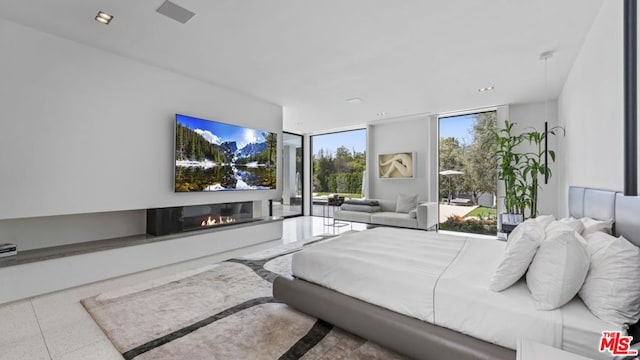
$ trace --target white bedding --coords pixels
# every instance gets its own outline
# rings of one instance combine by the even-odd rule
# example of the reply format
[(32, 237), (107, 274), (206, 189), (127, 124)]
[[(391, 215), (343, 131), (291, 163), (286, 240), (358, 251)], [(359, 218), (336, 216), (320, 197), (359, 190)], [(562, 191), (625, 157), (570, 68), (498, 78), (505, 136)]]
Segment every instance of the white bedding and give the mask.
[(293, 255), (292, 270), (294, 276), (412, 317), (461, 332), (514, 350), (519, 336), (594, 358), (604, 358), (596, 351), (602, 330), (617, 330), (594, 316), (577, 297), (560, 309), (549, 311), (535, 311), (533, 300), (523, 280), (506, 290), (498, 293), (488, 290), (489, 281), (504, 251), (505, 243), (497, 240), (460, 237), (407, 229), (378, 228), (347, 235), (308, 248)]
[[(516, 348), (517, 336), (524, 336), (542, 343), (558, 347), (562, 344), (562, 319), (559, 311), (536, 311), (527, 287), (523, 280), (501, 292), (488, 291), (490, 279), (500, 261), (505, 245), (503, 241), (469, 238), (461, 254), (451, 265), (448, 271), (444, 273), (435, 291), (435, 301), (434, 306), (436, 314), (435, 324), (462, 332), (512, 349)], [(461, 312), (460, 309), (469, 309)]]
[(433, 322), (433, 288), (443, 271), (458, 254), (464, 244), (464, 239), (453, 237), (448, 241), (426, 237), (427, 232), (404, 229), (381, 228), (359, 232), (307, 248), (293, 255), (292, 264), (292, 271), (295, 276), (388, 309), (429, 322)]

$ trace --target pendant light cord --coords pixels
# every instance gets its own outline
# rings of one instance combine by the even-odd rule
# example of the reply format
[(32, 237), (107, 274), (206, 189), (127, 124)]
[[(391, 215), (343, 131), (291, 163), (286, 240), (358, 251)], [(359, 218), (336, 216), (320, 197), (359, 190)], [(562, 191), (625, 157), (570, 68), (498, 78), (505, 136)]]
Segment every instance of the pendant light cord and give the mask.
[(548, 57), (545, 57), (544, 62), (545, 60), (545, 115), (544, 120), (545, 118), (545, 124), (548, 120), (548, 66), (547, 68)]
[(544, 131), (544, 168), (545, 170), (544, 174), (545, 184), (548, 184), (548, 180), (549, 176), (548, 175), (548, 60), (552, 55), (551, 51), (543, 54), (545, 65), (545, 98)]

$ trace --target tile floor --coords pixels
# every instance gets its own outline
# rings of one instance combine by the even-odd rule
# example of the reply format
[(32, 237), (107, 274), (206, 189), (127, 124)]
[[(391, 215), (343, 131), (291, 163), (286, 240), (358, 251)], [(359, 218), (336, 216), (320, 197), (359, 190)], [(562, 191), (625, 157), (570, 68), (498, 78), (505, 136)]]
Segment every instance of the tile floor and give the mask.
[[(203, 266), (260, 250), (280, 244), (293, 242), (324, 234), (335, 234), (350, 230), (351, 226), (336, 228), (323, 225), (323, 219), (319, 217), (298, 217), (283, 221), (283, 235), (282, 239), (251, 247), (206, 257), (125, 276), (107, 280), (11, 303), (0, 306), (0, 360), (62, 360), (123, 359), (79, 302), (83, 298), (149, 281), (163, 282), (179, 273), (199, 268)], [(362, 230), (366, 227), (362, 224), (353, 224), (353, 230)]]

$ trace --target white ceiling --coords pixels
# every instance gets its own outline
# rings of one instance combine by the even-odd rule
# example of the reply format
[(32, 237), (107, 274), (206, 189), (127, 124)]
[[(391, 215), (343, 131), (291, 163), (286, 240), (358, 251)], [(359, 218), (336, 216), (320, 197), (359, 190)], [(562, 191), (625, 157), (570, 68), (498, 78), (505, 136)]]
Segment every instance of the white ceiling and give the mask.
[[(538, 59), (541, 52), (554, 49), (555, 54), (549, 61), (549, 97), (557, 97), (586, 35), (604, 0), (202, 0), (174, 0), (197, 15), (185, 26), (155, 12), (164, 0), (0, 0), (0, 17), (208, 82), (228, 87), (283, 106), (285, 114), (285, 130), (308, 132), (343, 128), (378, 120), (415, 114), (448, 112), (511, 103), (542, 101), (544, 97), (544, 62)], [(108, 27), (92, 20), (99, 9), (116, 17)], [(495, 90), (480, 94), (477, 88), (495, 85)], [(354, 96), (364, 99), (359, 105), (345, 102)]]

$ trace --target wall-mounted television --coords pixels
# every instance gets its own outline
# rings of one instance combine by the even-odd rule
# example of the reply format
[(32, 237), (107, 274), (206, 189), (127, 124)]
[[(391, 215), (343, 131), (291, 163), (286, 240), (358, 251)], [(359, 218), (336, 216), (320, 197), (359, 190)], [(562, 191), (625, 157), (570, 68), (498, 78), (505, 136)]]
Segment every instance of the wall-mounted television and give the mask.
[(267, 190), (276, 188), (277, 133), (254, 129), (208, 120), (176, 114), (175, 139), (175, 179), (174, 183), (176, 192), (193, 192), (243, 190)]

